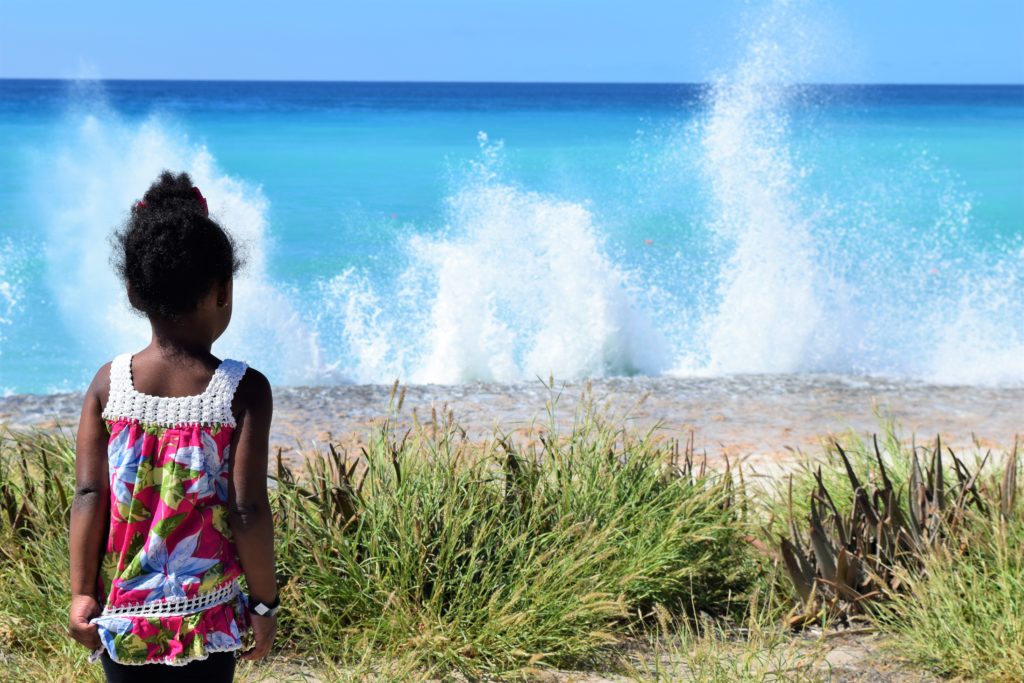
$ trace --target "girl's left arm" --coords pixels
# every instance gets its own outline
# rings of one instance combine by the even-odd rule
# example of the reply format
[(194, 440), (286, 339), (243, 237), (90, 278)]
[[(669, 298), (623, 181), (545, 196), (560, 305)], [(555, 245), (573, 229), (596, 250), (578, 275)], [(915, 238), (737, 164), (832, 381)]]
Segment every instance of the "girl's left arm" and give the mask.
[(101, 415), (103, 403), (109, 391), (109, 364), (101, 368), (87, 390), (82, 409), (76, 444), (76, 483), (71, 513), (70, 534), (70, 580), (72, 596), (69, 623), (71, 637), (88, 648), (97, 649), (100, 643), (96, 626), (89, 623), (90, 619), (100, 614), (101, 609), (97, 599), (97, 589), (102, 545), (108, 523), (109, 501), (109, 486), (107, 456), (108, 434)]

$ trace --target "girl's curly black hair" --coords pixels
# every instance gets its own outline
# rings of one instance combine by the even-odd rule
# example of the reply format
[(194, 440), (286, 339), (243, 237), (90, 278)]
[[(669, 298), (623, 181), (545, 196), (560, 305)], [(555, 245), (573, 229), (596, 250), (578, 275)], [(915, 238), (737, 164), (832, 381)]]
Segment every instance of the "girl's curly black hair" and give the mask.
[(150, 317), (173, 318), (194, 311), (202, 298), (215, 286), (227, 282), (241, 266), (235, 243), (227, 232), (216, 222), (208, 217), (205, 201), (187, 173), (173, 174), (165, 170), (145, 193), (142, 201), (133, 206), (130, 217), (113, 236), (115, 268), (128, 287), (130, 303), (136, 309)]

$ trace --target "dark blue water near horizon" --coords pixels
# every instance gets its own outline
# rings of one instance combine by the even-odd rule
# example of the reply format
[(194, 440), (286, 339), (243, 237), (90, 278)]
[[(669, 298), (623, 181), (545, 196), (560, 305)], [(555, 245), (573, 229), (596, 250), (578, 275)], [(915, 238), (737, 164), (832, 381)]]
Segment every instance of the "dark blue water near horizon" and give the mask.
[[(482, 109), (607, 108), (626, 107), (638, 109), (697, 105), (706, 98), (711, 83), (583, 83), (339, 81), (180, 80), (106, 80), (98, 82), (55, 79), (0, 79), (0, 103), (15, 109), (29, 103), (62, 111), (68, 99), (100, 84), (113, 107), (142, 114), (154, 107), (186, 108), (227, 102), (235, 98), (249, 101), (250, 107), (260, 100), (267, 108), (283, 110), (369, 108), (375, 110), (385, 106), (420, 109)], [(1019, 107), (1024, 99), (1024, 84), (799, 84), (787, 86), (793, 90), (814, 92), (814, 100), (847, 105), (963, 105), (970, 102), (978, 105)]]

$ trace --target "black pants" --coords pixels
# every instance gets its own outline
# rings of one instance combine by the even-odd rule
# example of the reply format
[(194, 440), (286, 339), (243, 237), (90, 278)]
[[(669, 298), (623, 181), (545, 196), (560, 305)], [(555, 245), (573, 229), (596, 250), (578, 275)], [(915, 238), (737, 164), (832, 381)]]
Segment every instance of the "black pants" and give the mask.
[(163, 664), (127, 665), (117, 663), (111, 660), (108, 654), (103, 653), (101, 660), (107, 683), (188, 683), (194, 681), (198, 683), (232, 683), (236, 663), (235, 652), (218, 652), (209, 654), (208, 659), (192, 661), (182, 666), (175, 666)]

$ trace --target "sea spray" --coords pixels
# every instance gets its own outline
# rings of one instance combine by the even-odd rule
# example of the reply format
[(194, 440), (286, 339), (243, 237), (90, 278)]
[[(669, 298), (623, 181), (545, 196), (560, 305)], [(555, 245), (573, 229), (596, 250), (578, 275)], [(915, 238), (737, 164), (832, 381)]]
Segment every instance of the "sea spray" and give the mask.
[[(400, 291), (392, 292), (387, 303), (382, 300), (366, 273), (354, 268), (349, 268), (332, 278), (318, 283), (317, 296), (317, 327), (323, 331), (324, 344), (335, 342), (331, 347), (333, 361), (329, 367), (329, 374), (357, 384), (385, 383), (390, 376), (391, 382), (406, 375), (406, 355), (417, 338), (414, 332), (405, 333), (419, 326), (409, 323), (420, 318), (421, 312), (415, 301), (409, 301)], [(408, 317), (403, 321), (392, 317), (399, 309)]]
[(707, 96), (707, 113), (682, 141), (699, 144), (701, 171), (710, 195), (703, 227), (719, 240), (716, 294), (709, 300), (686, 302), (701, 321), (695, 343), (683, 347), (674, 373), (684, 375), (819, 372), (913, 377), (938, 382), (1011, 383), (1024, 379), (1024, 304), (1020, 295), (1021, 249), (1010, 244), (978, 246), (971, 195), (937, 155), (907, 139), (886, 152), (882, 165), (865, 155), (873, 147), (848, 144), (841, 129), (823, 127), (817, 113), (827, 102), (827, 92), (799, 85), (813, 59), (816, 29), (798, 3), (772, 2), (744, 34), (747, 43), (737, 66), (714, 81)]
[(9, 240), (0, 241), (0, 397), (12, 393), (12, 388), (5, 386), (6, 380), (2, 371), (4, 361), (3, 354), (7, 328), (12, 324), (21, 305), (22, 291), (21, 275), (18, 271), (18, 265), (23, 261)]
[(935, 381), (948, 384), (985, 384), (994, 385), (1020, 383), (1024, 377), (1024, 296), (1024, 247), (1019, 243), (1000, 260), (977, 273), (966, 275), (954, 306), (946, 312), (945, 321), (936, 336), (937, 343), (928, 351), (929, 376)]
[(141, 196), (162, 170), (187, 171), (209, 200), (212, 217), (222, 223), (239, 242), (246, 265), (234, 282), (235, 300), (233, 323), (215, 349), (221, 354), (239, 356), (266, 370), (280, 382), (300, 383), (317, 381), (312, 363), (318, 358), (315, 334), (305, 326), (287, 297), (270, 282), (266, 273), (266, 201), (260, 190), (220, 172), (207, 148), (175, 134), (170, 125), (155, 117), (136, 123), (125, 122), (101, 102), (92, 101), (86, 111), (74, 111), (66, 123), (67, 138), (57, 141), (53, 164), (39, 169), (38, 185), (45, 218), (48, 281), (70, 337), (82, 346), (94, 366), (125, 350), (139, 349), (149, 341), (148, 323), (130, 310), (124, 289), (111, 268), (111, 234), (127, 217), (128, 207)]
[(386, 381), (389, 372), (415, 382), (456, 383), (471, 381), (508, 381), (550, 376), (569, 378), (660, 372), (665, 361), (663, 340), (642, 308), (642, 297), (633, 289), (628, 275), (609, 261), (590, 211), (582, 205), (522, 189), (504, 180), (498, 171), (502, 147), (480, 133), (481, 157), (447, 202), (448, 225), (440, 235), (413, 234), (401, 247), (408, 264), (386, 311), (365, 277), (348, 271), (326, 285), (348, 346), (347, 355), (360, 363), (351, 372), (362, 381)]
[(730, 74), (716, 80), (710, 94), (710, 113), (703, 129), (704, 171), (710, 185), (716, 214), (709, 226), (733, 248), (719, 275), (717, 308), (704, 320), (700, 336), (707, 341), (707, 370), (710, 374), (756, 372), (793, 372), (807, 366), (810, 341), (819, 327), (823, 306), (818, 294), (820, 278), (809, 220), (795, 199), (800, 173), (788, 145), (789, 127), (786, 106), (794, 76), (793, 54), (779, 38), (780, 25), (773, 13), (754, 35), (739, 66)]
[(14, 318), (14, 314), (19, 306), (21, 286), (20, 277), (16, 270), (16, 266), (20, 259), (11, 242), (7, 241), (0, 241), (0, 341), (3, 337), (3, 328), (11, 324)]

